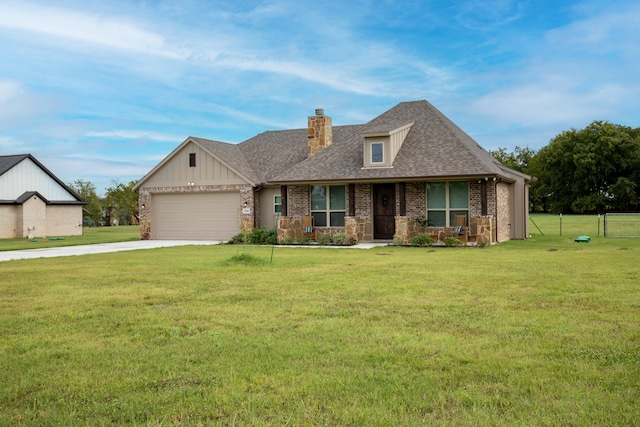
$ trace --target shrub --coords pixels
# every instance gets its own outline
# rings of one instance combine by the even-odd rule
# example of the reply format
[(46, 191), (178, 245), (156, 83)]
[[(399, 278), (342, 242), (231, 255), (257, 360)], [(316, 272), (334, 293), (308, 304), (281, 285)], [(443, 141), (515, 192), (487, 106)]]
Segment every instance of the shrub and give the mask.
[(280, 244), (283, 245), (291, 245), (295, 243), (296, 242), (294, 238), (290, 237), (282, 238)]
[(393, 236), (393, 244), (397, 246), (401, 246), (404, 245), (404, 238), (397, 234)]
[(429, 234), (421, 233), (412, 238), (410, 241), (411, 246), (424, 247), (429, 245), (435, 243), (435, 240), (428, 235)]
[(272, 244), (276, 236), (276, 232), (275, 229), (263, 227), (257, 227), (252, 230), (247, 236), (247, 243), (254, 244)]
[(327, 245), (331, 243), (331, 236), (329, 235), (323, 235), (317, 239), (318, 243), (322, 245)]
[(445, 237), (444, 240), (445, 245), (448, 246), (458, 246), (462, 245), (462, 242), (458, 239), (454, 237)]
[(256, 227), (250, 232), (244, 231), (232, 237), (227, 243), (230, 244), (254, 244), (258, 245), (263, 244), (273, 244), (276, 237), (276, 233), (275, 229), (269, 229), (265, 227)]
[(347, 234), (343, 232), (341, 232), (334, 234), (331, 238), (332, 242), (339, 245), (345, 245), (347, 242)]

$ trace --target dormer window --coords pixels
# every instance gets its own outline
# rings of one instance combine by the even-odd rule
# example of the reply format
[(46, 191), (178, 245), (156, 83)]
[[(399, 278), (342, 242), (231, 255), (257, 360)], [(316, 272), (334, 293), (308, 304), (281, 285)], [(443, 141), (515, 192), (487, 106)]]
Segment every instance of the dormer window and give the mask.
[(383, 142), (372, 142), (371, 145), (371, 163), (374, 164), (384, 164), (384, 146)]
[(379, 127), (374, 127), (361, 134), (364, 140), (364, 160), (363, 168), (392, 168), (394, 160), (399, 150), (414, 122), (409, 123), (403, 123), (396, 125), (392, 125), (386, 124)]
[(365, 138), (365, 153), (364, 160), (365, 158), (364, 167), (367, 168), (371, 168), (390, 167), (389, 138), (382, 136), (384, 137)]

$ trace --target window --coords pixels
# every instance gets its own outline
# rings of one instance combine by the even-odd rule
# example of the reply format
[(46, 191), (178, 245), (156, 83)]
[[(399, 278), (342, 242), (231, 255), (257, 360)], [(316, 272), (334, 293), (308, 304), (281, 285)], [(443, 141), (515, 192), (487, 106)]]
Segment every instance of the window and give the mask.
[(332, 186), (321, 185), (311, 186), (311, 213), (314, 218), (314, 223), (316, 227), (343, 227), (345, 224), (346, 198), (345, 185), (330, 185)]
[(456, 214), (463, 214), (467, 216), (467, 222), (469, 218), (468, 212), (469, 200), (468, 182), (464, 181), (456, 182), (431, 182), (427, 183), (427, 216), (430, 225), (441, 227), (451, 227), (453, 224), (453, 219)]
[(383, 149), (384, 145), (382, 142), (371, 143), (371, 163), (373, 164), (377, 164), (384, 163)]
[(279, 214), (282, 212), (282, 200), (281, 195), (277, 195), (275, 196), (274, 197), (274, 213)]
[(196, 153), (189, 153), (189, 167), (195, 167), (196, 165)]

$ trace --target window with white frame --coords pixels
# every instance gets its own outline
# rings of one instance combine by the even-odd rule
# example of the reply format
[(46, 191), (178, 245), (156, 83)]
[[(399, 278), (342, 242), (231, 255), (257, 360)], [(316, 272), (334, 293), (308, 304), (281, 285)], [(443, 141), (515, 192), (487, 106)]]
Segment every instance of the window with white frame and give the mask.
[(454, 220), (454, 216), (462, 214), (466, 215), (468, 226), (469, 216), (469, 185), (467, 181), (453, 181), (449, 182), (427, 182), (427, 214), (428, 224), (432, 226), (443, 227), (449, 227), (453, 226)]
[(346, 200), (346, 193), (344, 185), (315, 185), (311, 187), (311, 214), (314, 218), (314, 225), (317, 227), (343, 227), (345, 224)]
[(383, 164), (384, 162), (384, 146), (383, 142), (375, 142), (371, 143), (371, 163), (374, 164)]

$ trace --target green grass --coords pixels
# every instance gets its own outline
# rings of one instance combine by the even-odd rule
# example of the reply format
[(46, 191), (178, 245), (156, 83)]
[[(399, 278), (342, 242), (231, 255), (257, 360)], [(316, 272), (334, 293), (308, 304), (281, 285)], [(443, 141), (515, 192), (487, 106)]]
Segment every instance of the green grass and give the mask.
[(2, 262), (0, 270), (0, 425), (383, 425), (636, 425), (640, 415), (640, 271), (637, 266), (640, 240), (594, 238), (588, 243), (575, 243), (572, 236), (545, 235), (484, 248), (418, 248), (382, 247), (370, 250), (278, 247), (270, 264), (271, 247), (190, 246), (77, 257)]
[(26, 238), (14, 239), (0, 239), (0, 251), (31, 249), (53, 247), (81, 245), (140, 240), (139, 226), (116, 226), (112, 227), (97, 227), (93, 228), (83, 227), (83, 235), (79, 236), (51, 236), (36, 238), (32, 240)]

